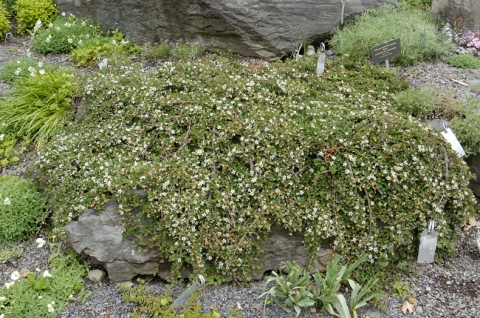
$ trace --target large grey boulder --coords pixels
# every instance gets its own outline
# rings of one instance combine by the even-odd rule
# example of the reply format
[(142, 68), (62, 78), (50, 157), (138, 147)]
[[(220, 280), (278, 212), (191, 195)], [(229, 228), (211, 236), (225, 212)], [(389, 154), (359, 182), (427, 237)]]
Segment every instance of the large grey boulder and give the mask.
[(450, 6), (459, 8), (465, 10), (470, 13), (472, 20), (473, 24), (471, 27), (473, 31), (480, 29), (480, 0), (432, 0), (431, 11), (433, 15), (437, 14), (442, 10)]
[[(84, 253), (92, 257), (93, 262), (104, 266), (108, 273), (110, 280), (116, 282), (129, 281), (137, 275), (157, 275), (165, 279), (171, 275), (171, 263), (167, 262), (159, 263), (158, 249), (151, 248), (142, 253), (138, 253), (138, 244), (124, 235), (125, 229), (118, 224), (124, 217), (117, 213), (118, 203), (110, 199), (103, 207), (103, 212), (99, 213), (92, 209), (87, 209), (79, 216), (78, 220), (70, 223), (66, 226), (67, 241), (74, 250), (79, 253)], [(324, 271), (327, 262), (333, 258), (335, 251), (327, 244), (320, 246), (314, 258), (305, 250), (302, 233), (291, 233), (279, 227), (273, 227), (268, 239), (260, 245), (264, 251), (255, 265), (263, 265), (261, 272), (253, 273), (253, 278), (260, 279), (265, 271), (272, 270), (277, 270), (288, 261), (296, 261), (299, 265), (307, 267), (312, 259), (311, 272), (316, 270)], [(188, 277), (191, 273), (191, 269), (185, 267), (181, 273), (182, 277)]]
[[(275, 60), (293, 51), (296, 45), (302, 42), (302, 34), (309, 43), (319, 42), (339, 24), (342, 5), (342, 0), (174, 0), (120, 0), (116, 1), (106, 0), (54, 0), (62, 12), (74, 13), (77, 17), (88, 18), (100, 24), (104, 30), (120, 29), (132, 42), (137, 44), (164, 39), (176, 40), (181, 38), (199, 42), (205, 45), (208, 50), (228, 50), (246, 56), (252, 56), (269, 60)], [(344, 18), (363, 12), (370, 7), (385, 4), (395, 4), (398, 0), (345, 0)]]
[(480, 197), (480, 153), (476, 153), (475, 155), (471, 155), (465, 159), (472, 172), (476, 178), (470, 182), (469, 186), (473, 192), (477, 197)]

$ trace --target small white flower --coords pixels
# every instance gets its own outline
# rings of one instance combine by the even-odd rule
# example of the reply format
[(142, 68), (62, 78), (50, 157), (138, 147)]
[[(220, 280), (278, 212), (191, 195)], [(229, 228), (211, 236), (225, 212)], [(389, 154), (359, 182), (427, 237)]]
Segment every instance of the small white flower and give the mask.
[(14, 281), (16, 281), (21, 277), (18, 271), (14, 271), (10, 276), (10, 278)]
[(56, 29), (58, 31), (60, 31), (60, 27), (57, 26)]
[(4, 199), (3, 204), (6, 205), (11, 205), (11, 202), (9, 198), (8, 197)]
[(48, 310), (48, 312), (53, 313), (54, 312), (54, 308), (53, 308), (52, 304), (48, 304), (47, 306)]
[(73, 43), (73, 40), (70, 38), (68, 38), (67, 42), (68, 40), (68, 43)]
[(54, 27), (53, 26), (53, 23), (49, 23), (48, 26), (50, 28)]
[(45, 74), (45, 70), (41, 69), (39, 70), (39, 74), (44, 75)]
[(36, 268), (36, 272), (40, 272), (41, 270), (42, 269)]
[(6, 297), (1, 296), (0, 298), (0, 302), (2, 302), (6, 300)]
[(1, 134), (0, 137), (0, 141), (3, 141), (4, 137), (4, 134)]
[(46, 269), (43, 274), (43, 276), (44, 278), (49, 277), (53, 277)]
[(15, 284), (15, 282), (11, 282), (9, 283), (5, 283), (5, 287), (8, 289)]
[(44, 246), (46, 242), (44, 239), (40, 238), (39, 237), (36, 241), (36, 243), (38, 243), (37, 249), (38, 248), (40, 248)]
[(42, 62), (38, 62), (38, 67), (41, 68), (43, 67), (43, 63)]
[(61, 13), (62, 16), (66, 16), (66, 13), (64, 12)]
[(38, 299), (42, 299), (44, 298), (40, 295), (39, 297), (38, 295)]

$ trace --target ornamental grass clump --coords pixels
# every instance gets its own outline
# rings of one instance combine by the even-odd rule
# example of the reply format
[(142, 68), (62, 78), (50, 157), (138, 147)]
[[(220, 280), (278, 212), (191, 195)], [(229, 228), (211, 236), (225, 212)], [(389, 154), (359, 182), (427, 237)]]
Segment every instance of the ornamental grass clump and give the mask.
[(435, 30), (435, 26), (426, 13), (422, 11), (407, 5), (383, 5), (376, 8), (369, 9), (362, 14), (351, 24), (347, 24), (342, 30), (337, 29), (333, 37), (330, 42), (338, 56), (348, 59), (356, 60), (370, 56), (373, 47), (394, 39), (400, 38), (401, 44), (401, 55), (392, 59), (391, 61), (400, 65), (412, 65), (424, 60), (429, 60), (441, 57), (453, 47), (451, 40), (441, 33)]
[(15, 84), (10, 94), (0, 98), (0, 134), (14, 134), (19, 137), (27, 137), (36, 143), (38, 147), (42, 146), (53, 134), (56, 130), (64, 125), (73, 117), (74, 113), (72, 105), (72, 98), (76, 85), (74, 79), (74, 74), (67, 72), (51, 71), (41, 68), (37, 72), (36, 68), (29, 67), (30, 76)]
[(9, 176), (0, 176), (0, 241), (4, 242), (25, 238), (32, 234), (37, 228), (43, 216), (47, 201), (46, 197), (37, 191), (37, 187), (32, 180)]
[[(324, 240), (331, 239), (336, 250), (352, 262), (365, 253), (374, 271), (386, 272), (401, 260), (416, 258), (418, 234), (432, 220), (436, 220), (440, 244), (451, 242), (473, 208), (475, 200), (468, 186), (470, 175), (469, 169), (440, 134), (404, 114), (396, 112), (392, 106), (393, 94), (408, 88), (408, 83), (381, 69), (365, 64), (347, 68), (336, 62), (328, 63), (323, 77), (315, 76), (316, 61), (307, 59), (275, 63), (267, 67), (243, 66), (240, 61), (217, 55), (208, 55), (201, 59), (163, 63), (156, 74), (145, 73), (129, 61), (115, 61), (87, 78), (81, 88), (88, 115), (83, 120), (72, 123), (39, 152), (35, 166), (39, 173), (39, 181), (47, 188), (55, 208), (52, 219), (55, 234), (61, 235), (65, 225), (87, 208), (102, 210), (102, 204), (111, 199), (118, 200), (126, 233), (143, 247), (158, 247), (160, 260), (172, 262), (172, 279), (178, 278), (182, 266), (191, 265), (194, 272), (227, 278), (243, 276), (255, 269), (254, 262), (261, 252), (258, 241), (266, 238), (274, 224), (293, 232), (303, 231), (306, 250), (315, 253)], [(147, 189), (149, 198), (141, 199), (131, 195), (131, 189)], [(440, 246), (436, 255), (448, 256), (451, 251)]]
[(83, 43), (82, 42), (100, 35), (100, 28), (94, 25), (90, 19), (83, 19), (79, 20), (72, 14), (67, 15), (63, 14), (55, 19), (53, 22), (45, 25), (33, 36), (33, 49), (37, 52), (43, 54), (53, 53), (51, 54), (69, 53)]

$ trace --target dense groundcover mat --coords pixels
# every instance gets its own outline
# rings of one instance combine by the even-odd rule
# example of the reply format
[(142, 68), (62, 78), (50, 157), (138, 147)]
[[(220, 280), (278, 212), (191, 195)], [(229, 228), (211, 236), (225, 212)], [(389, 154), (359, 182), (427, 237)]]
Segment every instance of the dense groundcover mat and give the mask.
[[(200, 60), (163, 64), (156, 73), (144, 73), (134, 64), (118, 61), (87, 78), (81, 89), (89, 114), (70, 125), (40, 152), (36, 167), (40, 172), (42, 185), (47, 189), (54, 212), (52, 218), (56, 232), (63, 232), (63, 226), (90, 206), (102, 211), (101, 205), (108, 199), (119, 200), (127, 233), (144, 247), (158, 246), (161, 259), (173, 262), (173, 274), (177, 275), (182, 266), (189, 265), (198, 273), (240, 277), (251, 270), (253, 262), (261, 251), (256, 240), (266, 238), (273, 224), (280, 225), (291, 231), (305, 231), (305, 247), (313, 253), (326, 238), (333, 240), (333, 247), (352, 261), (365, 253), (378, 271), (393, 263), (413, 257), (418, 246), (418, 235), (434, 219), (440, 236), (438, 256), (447, 256), (457, 229), (462, 225), (473, 207), (474, 199), (467, 186), (470, 176), (468, 168), (448, 146), (442, 136), (408, 116), (393, 111), (390, 102), (394, 93), (407, 88), (408, 84), (383, 69), (361, 64), (347, 68), (338, 63), (328, 63), (324, 77), (315, 76), (315, 60), (288, 61), (261, 67), (245, 66), (238, 61), (224, 56), (208, 55)], [(138, 188), (147, 189), (149, 198), (140, 200), (129, 191)], [(140, 213), (131, 213), (132, 207), (140, 207)], [(149, 219), (142, 227), (138, 226), (140, 219)]]

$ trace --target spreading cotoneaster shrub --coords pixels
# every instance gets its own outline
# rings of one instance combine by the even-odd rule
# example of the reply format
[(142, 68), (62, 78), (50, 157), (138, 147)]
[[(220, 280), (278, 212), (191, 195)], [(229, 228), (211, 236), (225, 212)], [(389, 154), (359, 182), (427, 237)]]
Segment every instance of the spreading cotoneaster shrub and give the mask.
[(378, 7), (367, 10), (352, 23), (347, 25), (341, 30), (337, 29), (330, 43), (333, 47), (336, 55), (348, 59), (358, 60), (358, 59), (371, 56), (371, 51), (373, 47), (394, 39), (400, 38), (401, 44), (401, 55), (392, 59), (392, 62), (402, 65), (411, 65), (419, 62), (423, 60), (429, 60), (441, 57), (453, 47), (451, 40), (442, 33), (437, 31), (434, 24), (430, 19), (428, 13), (408, 5), (383, 5)]
[[(158, 246), (160, 259), (172, 262), (174, 279), (182, 266), (191, 265), (196, 273), (238, 278), (252, 270), (254, 261), (261, 251), (257, 239), (266, 239), (273, 224), (280, 225), (293, 232), (304, 231), (306, 248), (314, 253), (325, 239), (333, 239), (333, 247), (352, 261), (365, 254), (374, 271), (382, 271), (416, 255), (419, 233), (434, 219), (440, 234), (437, 256), (446, 257), (457, 229), (463, 224), (475, 202), (468, 185), (470, 176), (469, 169), (438, 133), (406, 115), (395, 111), (391, 104), (394, 94), (407, 88), (408, 84), (383, 69), (360, 63), (347, 69), (337, 62), (327, 64), (324, 76), (315, 76), (316, 61), (305, 59), (272, 64), (267, 67), (242, 66), (241, 62), (227, 57), (208, 55), (198, 61), (167, 62), (154, 74), (143, 72), (131, 62), (114, 61), (105, 68), (87, 78), (81, 88), (89, 114), (81, 120), (72, 123), (40, 151), (36, 164), (40, 181), (50, 194), (54, 234), (62, 234), (64, 226), (90, 206), (102, 212), (102, 204), (109, 199), (118, 200), (126, 232), (143, 247)], [(138, 188), (147, 189), (148, 199), (137, 199), (130, 190)], [(130, 213), (132, 207), (140, 207), (140, 213)], [(141, 228), (139, 219), (148, 219)]]

